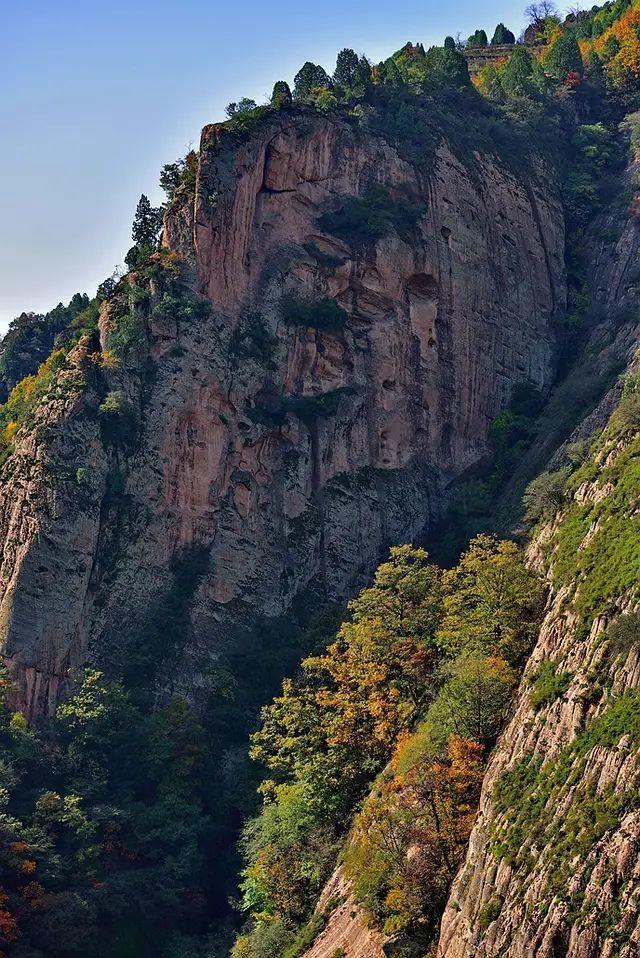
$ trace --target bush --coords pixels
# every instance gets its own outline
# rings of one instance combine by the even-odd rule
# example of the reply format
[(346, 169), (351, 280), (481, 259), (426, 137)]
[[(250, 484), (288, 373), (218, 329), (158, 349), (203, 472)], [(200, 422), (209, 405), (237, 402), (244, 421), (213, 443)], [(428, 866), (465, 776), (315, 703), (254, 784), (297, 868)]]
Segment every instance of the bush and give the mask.
[(552, 515), (562, 508), (565, 498), (566, 485), (569, 471), (566, 467), (556, 471), (543, 473), (532, 481), (527, 487), (523, 496), (523, 502), (525, 509), (525, 517), (528, 522), (534, 524), (544, 518)]
[(135, 430), (135, 421), (132, 410), (125, 400), (122, 391), (116, 390), (108, 393), (98, 409), (102, 432), (105, 440), (115, 443), (129, 441)]
[(569, 687), (573, 677), (571, 673), (558, 670), (558, 664), (550, 659), (542, 662), (532, 680), (532, 689), (530, 700), (532, 706), (535, 711), (546, 705), (550, 705), (563, 695)]
[(626, 615), (622, 615), (609, 627), (607, 635), (609, 643), (610, 649), (613, 655), (628, 654), (629, 651), (640, 644), (640, 613), (635, 612)]
[(319, 219), (319, 227), (326, 232), (338, 237), (355, 248), (365, 248), (373, 244), (378, 239), (395, 230), (403, 238), (409, 237), (416, 225), (422, 212), (406, 199), (392, 199), (389, 193), (382, 186), (371, 186), (362, 197), (347, 197), (337, 209), (325, 212)]
[(612, 427), (617, 431), (622, 432), (634, 432), (640, 429), (640, 393), (635, 391), (622, 397), (620, 403), (612, 417), (611, 422)]
[(486, 930), (490, 924), (498, 918), (501, 913), (503, 907), (504, 901), (500, 896), (494, 896), (483, 904), (478, 914), (478, 922), (481, 929)]
[(326, 298), (315, 300), (302, 298), (293, 293), (289, 293), (282, 296), (279, 304), (282, 317), (286, 324), (315, 328), (319, 330), (336, 333), (342, 330), (345, 326), (349, 315), (335, 300)]

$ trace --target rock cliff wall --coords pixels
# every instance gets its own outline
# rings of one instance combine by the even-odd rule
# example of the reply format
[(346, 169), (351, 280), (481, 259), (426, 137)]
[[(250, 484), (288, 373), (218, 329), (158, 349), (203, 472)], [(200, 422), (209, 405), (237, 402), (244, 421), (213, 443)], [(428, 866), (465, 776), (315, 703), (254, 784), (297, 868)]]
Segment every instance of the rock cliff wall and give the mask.
[[(128, 319), (107, 303), (101, 317), (102, 355), (81, 344), (67, 357), (65, 372), (4, 465), (0, 525), (0, 640), (31, 715), (52, 705), (67, 669), (88, 659), (125, 661), (153, 620), (161, 633), (168, 595), (186, 628), (163, 680), (194, 690), (194, 678), (223, 645), (231, 624), (280, 614), (306, 589), (342, 598), (364, 583), (388, 544), (416, 539), (444, 507), (447, 483), (486, 455), (489, 423), (508, 403), (516, 383), (546, 394), (554, 374), (554, 322), (564, 306), (563, 223), (558, 198), (485, 156), (461, 159), (443, 137), (421, 164), (408, 162), (392, 144), (342, 116), (295, 110), (265, 117), (251, 133), (210, 126), (203, 131), (195, 191), (180, 191), (165, 219), (164, 250), (193, 294), (208, 301), (210, 310), (181, 308), (162, 279), (132, 277)], [(111, 442), (99, 406), (107, 394), (124, 404), (131, 421), (125, 441)], [(112, 363), (114, 344), (134, 315), (144, 345), (135, 358)], [(354, 215), (369, 224), (357, 241), (343, 225)]]
[[(546, 617), (524, 675), (513, 715), (494, 752), (484, 782), (479, 814), (470, 840), (467, 858), (454, 883), (442, 923), (437, 958), (558, 958), (630, 958), (640, 953), (640, 928), (638, 924), (640, 825), (637, 800), (640, 738), (636, 735), (640, 665), (638, 618), (632, 614), (638, 605), (636, 550), (637, 503), (635, 474), (638, 454), (638, 422), (631, 412), (615, 412), (621, 393), (619, 382), (575, 429), (573, 441), (598, 435), (613, 412), (613, 418), (571, 487), (571, 503), (542, 529), (530, 548), (530, 561), (547, 574), (551, 592)], [(595, 379), (602, 368), (614, 361), (628, 364), (632, 378), (638, 374), (634, 355), (640, 339), (635, 273), (640, 252), (640, 239), (635, 221), (614, 208), (605, 213), (596, 229), (606, 228), (618, 238), (612, 243), (594, 243), (591, 279), (594, 301), (602, 306), (602, 321), (592, 330), (585, 371)], [(546, 701), (531, 700), (542, 669), (555, 676)], [(550, 464), (553, 469), (567, 461), (560, 452)]]

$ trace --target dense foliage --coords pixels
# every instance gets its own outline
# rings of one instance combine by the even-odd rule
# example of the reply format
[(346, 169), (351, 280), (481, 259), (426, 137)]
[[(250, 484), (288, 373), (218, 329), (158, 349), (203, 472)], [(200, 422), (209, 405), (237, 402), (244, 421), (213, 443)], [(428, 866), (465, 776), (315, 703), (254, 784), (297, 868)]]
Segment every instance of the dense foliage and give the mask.
[(75, 294), (66, 307), (62, 303), (46, 314), (23, 313), (13, 320), (0, 346), (0, 401), (5, 401), (10, 391), (22, 378), (35, 374), (38, 368), (51, 354), (57, 337), (69, 329), (74, 320), (91, 305), (87, 294)]
[[(295, 932), (308, 917), (348, 829), (354, 807), (365, 794), (379, 771), (392, 759), (357, 818), (344, 858), (357, 897), (388, 934), (403, 934), (423, 947), (434, 931), (437, 914), (461, 856), (475, 810), (486, 751), (499, 731), (522, 661), (532, 641), (540, 608), (541, 591), (514, 544), (479, 536), (452, 570), (444, 572), (429, 562), (425, 551), (407, 546), (392, 549), (389, 560), (379, 567), (372, 585), (349, 605), (350, 616), (324, 654), (303, 660), (301, 674), (284, 682), (282, 694), (263, 710), (262, 728), (254, 735), (252, 753), (271, 773), (260, 786), (265, 799), (262, 814), (247, 825), (244, 835), (243, 909), (251, 915), (251, 927), (236, 943), (236, 956), (277, 955), (284, 942), (293, 948)], [(420, 855), (406, 858), (409, 841), (420, 845)]]

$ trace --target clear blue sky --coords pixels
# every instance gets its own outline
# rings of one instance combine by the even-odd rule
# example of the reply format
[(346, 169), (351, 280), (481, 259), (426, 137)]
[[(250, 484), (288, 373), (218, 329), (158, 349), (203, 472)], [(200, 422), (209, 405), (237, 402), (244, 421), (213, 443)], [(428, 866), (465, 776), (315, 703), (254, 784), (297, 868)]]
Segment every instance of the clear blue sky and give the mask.
[(0, 255), (0, 334), (21, 310), (45, 311), (78, 291), (94, 294), (96, 286), (121, 262), (130, 244), (130, 226), (136, 203), (142, 191), (158, 202), (157, 178), (162, 165), (184, 155), (190, 144), (197, 145), (201, 126), (223, 117), (224, 105), (245, 95), (262, 102), (278, 78), (290, 80), (305, 60), (314, 60), (332, 71), (337, 51), (347, 45), (378, 62), (409, 40), (440, 44), (447, 33), (467, 35), (479, 26), (491, 32), (499, 19), (519, 33), (525, 0), (488, 0), (480, 7), (470, 0), (455, 3), (432, 0), (326, 0), (317, 3), (283, 0), (233, 2), (216, 0), (21, 0), (5, 7), (0, 55)]

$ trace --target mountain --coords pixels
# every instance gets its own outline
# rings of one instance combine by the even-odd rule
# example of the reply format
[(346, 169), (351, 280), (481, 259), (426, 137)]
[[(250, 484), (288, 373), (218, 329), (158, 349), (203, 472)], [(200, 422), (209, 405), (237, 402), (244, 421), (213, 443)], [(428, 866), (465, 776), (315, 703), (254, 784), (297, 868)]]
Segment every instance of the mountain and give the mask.
[(0, 408), (0, 637), (3, 659), (0, 759), (6, 780), (0, 814), (0, 949), (8, 956), (222, 956), (233, 944), (233, 958), (379, 958), (386, 956), (633, 956), (640, 944), (637, 922), (638, 646), (637, 586), (638, 298), (638, 4), (620, 0), (564, 20), (536, 7), (525, 43), (514, 44), (503, 24), (493, 45), (477, 30), (466, 47), (408, 44), (377, 67), (344, 49), (333, 76), (307, 62), (291, 90), (280, 81), (269, 104), (230, 103), (228, 121), (204, 127), (199, 149), (161, 172), (168, 199), (161, 213), (141, 198), (125, 272), (45, 315), (21, 314), (0, 347), (0, 375), (7, 401)]

